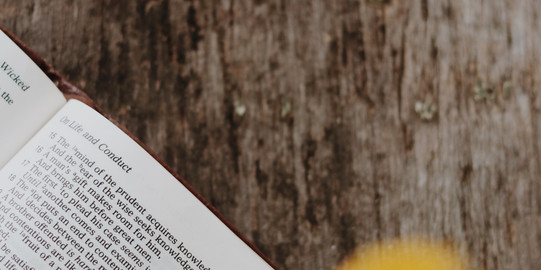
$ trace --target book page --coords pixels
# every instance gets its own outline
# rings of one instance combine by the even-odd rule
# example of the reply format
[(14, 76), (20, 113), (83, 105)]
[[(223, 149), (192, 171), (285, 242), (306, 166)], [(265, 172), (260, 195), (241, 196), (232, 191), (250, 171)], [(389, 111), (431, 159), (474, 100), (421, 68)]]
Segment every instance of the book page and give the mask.
[(10, 38), (0, 31), (0, 145), (0, 169), (14, 155), (19, 148), (23, 146), (38, 129), (66, 102), (62, 94), (51, 81), (40, 69)]
[(7, 268), (14, 264), (19, 269), (181, 269), (189, 270), (244, 269), (272, 269), (268, 264), (231, 231), (191, 193), (142, 148), (113, 124), (84, 104), (71, 99), (0, 172), (0, 268)]

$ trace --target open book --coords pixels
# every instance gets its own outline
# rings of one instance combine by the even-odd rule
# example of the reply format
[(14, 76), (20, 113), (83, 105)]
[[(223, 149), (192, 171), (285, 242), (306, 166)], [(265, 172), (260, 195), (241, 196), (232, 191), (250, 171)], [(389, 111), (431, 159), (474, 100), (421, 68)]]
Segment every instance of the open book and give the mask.
[(164, 167), (146, 148), (96, 110), (89, 99), (77, 89), (70, 92), (69, 85), (61, 82), (61, 76), (53, 83), (51, 77), (57, 76), (48, 65), (9, 33), (0, 33), (0, 269), (186, 269), (202, 270), (231, 269), (272, 269), (271, 263), (247, 240), (224, 222), (222, 217), (177, 176)]

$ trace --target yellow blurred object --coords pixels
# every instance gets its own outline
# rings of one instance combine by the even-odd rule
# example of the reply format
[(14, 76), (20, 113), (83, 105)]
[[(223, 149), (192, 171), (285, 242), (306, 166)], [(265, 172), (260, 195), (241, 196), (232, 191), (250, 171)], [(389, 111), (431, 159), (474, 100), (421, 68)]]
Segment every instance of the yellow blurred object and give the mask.
[(359, 250), (339, 266), (336, 270), (464, 270), (468, 269), (465, 259), (459, 253), (449, 246), (439, 243), (426, 241), (418, 239), (408, 239), (406, 240), (396, 240), (370, 246), (366, 249)]

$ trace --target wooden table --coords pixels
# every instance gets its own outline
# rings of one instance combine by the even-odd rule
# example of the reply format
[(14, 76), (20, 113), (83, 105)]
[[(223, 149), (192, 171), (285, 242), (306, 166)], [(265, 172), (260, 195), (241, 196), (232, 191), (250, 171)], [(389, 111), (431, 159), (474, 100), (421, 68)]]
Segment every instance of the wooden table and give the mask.
[(470, 1), (306, 0), (138, 1), (0, 0), (0, 21), (94, 98), (102, 107), (141, 138), (184, 177), (276, 263), (286, 269), (331, 269), (358, 246), (378, 240), (415, 235), (446, 240), (470, 255), (478, 269), (537, 269), (541, 262), (541, 112), (540, 80), (541, 1)]

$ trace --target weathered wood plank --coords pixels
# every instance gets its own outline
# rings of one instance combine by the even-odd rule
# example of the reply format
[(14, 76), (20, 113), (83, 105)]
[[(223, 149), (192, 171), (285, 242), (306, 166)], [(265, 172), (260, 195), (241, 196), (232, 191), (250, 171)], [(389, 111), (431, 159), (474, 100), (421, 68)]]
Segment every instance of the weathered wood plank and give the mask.
[[(182, 1), (178, 0), (134, 1), (0, 0), (0, 23), (9, 28), (88, 93), (109, 112), (155, 150), (270, 257), (285, 269), (329, 269), (356, 247), (370, 241), (416, 234), (451, 240), (471, 255), (479, 269), (536, 269), (541, 262), (541, 191), (539, 151), (541, 138), (539, 54), (541, 3), (533, 0), (463, 1), (312, 0), (294, 1), (263, 0), (255, 1)], [(422, 119), (415, 109), (416, 102), (437, 106), (437, 112)]]

